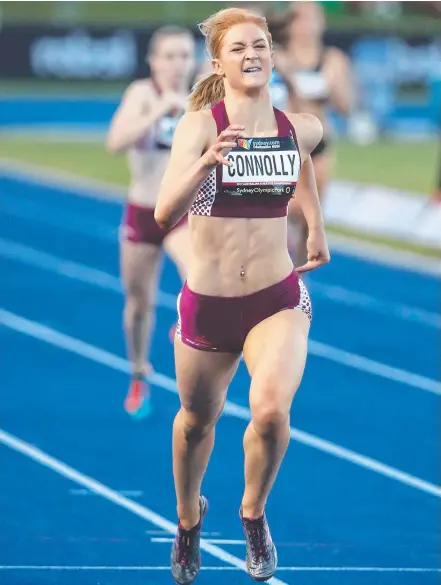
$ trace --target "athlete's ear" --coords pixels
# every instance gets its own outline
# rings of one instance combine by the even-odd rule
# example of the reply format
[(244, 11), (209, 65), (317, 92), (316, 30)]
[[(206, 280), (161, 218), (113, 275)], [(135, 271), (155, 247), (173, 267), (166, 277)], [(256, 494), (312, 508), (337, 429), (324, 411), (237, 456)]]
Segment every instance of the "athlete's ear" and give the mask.
[(212, 64), (214, 72), (219, 75), (224, 76), (224, 73), (221, 65), (218, 59), (212, 59)]

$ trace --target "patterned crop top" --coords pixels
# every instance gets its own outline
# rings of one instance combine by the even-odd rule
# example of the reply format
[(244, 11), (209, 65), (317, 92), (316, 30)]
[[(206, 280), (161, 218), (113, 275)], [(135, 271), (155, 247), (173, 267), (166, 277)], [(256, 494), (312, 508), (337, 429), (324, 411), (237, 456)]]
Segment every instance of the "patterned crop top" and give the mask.
[[(294, 128), (284, 112), (274, 108), (278, 129), (278, 136), (270, 138), (239, 138), (236, 145), (225, 158), (234, 164), (230, 167), (221, 164), (213, 170), (201, 187), (189, 213), (193, 215), (220, 217), (253, 218), (274, 218), (287, 216), (288, 201), (293, 197), (300, 172), (301, 165), (300, 154)], [(222, 101), (210, 109), (217, 126), (218, 135), (230, 125), (224, 102)]]

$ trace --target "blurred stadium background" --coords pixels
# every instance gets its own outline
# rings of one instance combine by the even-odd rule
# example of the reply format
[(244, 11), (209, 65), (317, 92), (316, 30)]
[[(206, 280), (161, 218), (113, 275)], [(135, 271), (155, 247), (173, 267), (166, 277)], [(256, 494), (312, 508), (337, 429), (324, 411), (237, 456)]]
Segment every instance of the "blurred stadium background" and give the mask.
[[(205, 16), (228, 2), (4, 2), (0, 3), (0, 55), (0, 156), (32, 162), (126, 185), (128, 178), (124, 159), (110, 159), (103, 146), (103, 134), (125, 87), (132, 79), (146, 75), (145, 50), (153, 29), (161, 23), (187, 24), (197, 33), (196, 26)], [(361, 235), (435, 256), (441, 245), (436, 227), (415, 230), (415, 212), (420, 214), (423, 203), (417, 205), (404, 194), (429, 198), (439, 189), (441, 102), (441, 23), (439, 2), (323, 2), (328, 22), (326, 43), (342, 48), (351, 57), (357, 94), (356, 110), (349, 120), (341, 120), (330, 110), (336, 136), (337, 167), (334, 177), (358, 185), (375, 185), (400, 190), (403, 204), (415, 208), (408, 223), (397, 227), (395, 220), (396, 203), (387, 207), (388, 193), (380, 190), (385, 200), (383, 221), (365, 221), (364, 227), (344, 220), (349, 211), (339, 206), (329, 212), (329, 229)], [(258, 7), (276, 13), (286, 8), (287, 2), (260, 2)], [(202, 41), (199, 36), (199, 60), (205, 57)]]
[[(196, 24), (211, 12), (235, 2), (0, 2), (0, 428), (0, 511), (0, 585), (168, 583), (168, 548), (163, 546), (171, 526), (146, 508), (174, 521), (169, 455), (170, 427), (178, 401), (167, 392), (158, 392), (156, 416), (143, 426), (126, 419), (122, 406), (128, 372), (120, 323), (122, 300), (118, 276), (117, 233), (122, 205), (102, 203), (102, 195), (122, 199), (129, 179), (125, 159), (106, 153), (104, 138), (111, 117), (129, 81), (146, 75), (145, 52), (152, 31), (161, 24), (187, 24), (197, 34)], [(439, 202), (441, 158), (441, 2), (352, 2), (322, 2), (327, 16), (326, 43), (340, 47), (351, 57), (356, 87), (356, 112), (348, 121), (329, 111), (334, 130), (337, 164), (325, 211), (334, 257), (330, 267), (311, 277), (311, 290), (317, 311), (309, 364), (292, 422), (308, 432), (291, 431), (294, 443), (272, 501), (271, 513), (281, 545), (282, 580), (300, 585), (431, 585), (439, 582), (439, 405), (441, 206)], [(240, 529), (222, 514), (241, 487), (241, 429), (233, 419), (247, 419), (246, 373), (241, 370), (233, 387), (223, 433), (219, 433), (216, 459), (206, 480), (216, 503), (206, 529), (219, 530), (228, 554), (236, 555)], [(165, 261), (153, 355), (158, 387), (175, 392), (171, 347), (167, 333), (174, 318), (174, 296), (180, 287), (175, 270)], [(104, 500), (82, 497), (101, 490), (99, 485), (41, 455), (36, 446), (115, 488), (103, 496), (144, 519), (141, 526)], [(18, 456), (4, 445), (35, 459), (80, 485), (66, 484)], [(241, 567), (217, 549), (215, 557), (204, 555), (207, 563)], [(216, 583), (247, 583), (247, 577), (228, 573)], [(285, 10), (287, 2), (258, 3), (272, 11)], [(317, 567), (296, 577), (294, 565)], [(103, 565), (103, 574), (86, 572), (89, 565)], [(203, 41), (197, 36), (200, 63), (205, 60)], [(200, 576), (200, 583), (214, 583), (209, 572)], [(288, 518), (297, 531), (295, 538), (285, 526)], [(129, 574), (131, 565), (151, 565)], [(74, 569), (59, 576), (56, 566)], [(142, 505), (135, 510), (126, 496)], [(290, 509), (276, 507), (289, 500)], [(419, 272), (428, 265), (431, 276)]]

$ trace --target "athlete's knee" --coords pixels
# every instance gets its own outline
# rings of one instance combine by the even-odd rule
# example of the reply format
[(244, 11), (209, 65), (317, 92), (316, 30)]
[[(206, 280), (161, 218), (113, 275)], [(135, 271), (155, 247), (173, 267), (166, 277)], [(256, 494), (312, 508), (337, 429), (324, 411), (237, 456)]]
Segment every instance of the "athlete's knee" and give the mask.
[(131, 282), (126, 287), (125, 312), (135, 316), (138, 315), (145, 315), (153, 310), (153, 303), (150, 292), (146, 286), (136, 282)]
[(277, 397), (277, 393), (272, 385), (268, 385), (268, 391), (262, 388), (258, 398), (253, 400), (251, 406), (251, 410), (253, 425), (257, 433), (262, 436), (276, 438), (289, 424), (290, 413), (285, 401)]
[(206, 409), (199, 411), (189, 410), (182, 406), (180, 413), (185, 437), (188, 442), (197, 441), (201, 439), (213, 430), (217, 421), (221, 415), (223, 409)]
[(270, 403), (256, 408), (253, 413), (252, 417), (254, 428), (259, 435), (271, 438), (271, 437), (276, 438), (279, 434), (289, 423), (289, 413), (286, 411), (276, 403), (272, 404)]
[(186, 419), (184, 423), (184, 435), (187, 442), (193, 442), (201, 440), (203, 438), (214, 429), (214, 422), (209, 422), (202, 420), (195, 419), (191, 420)]

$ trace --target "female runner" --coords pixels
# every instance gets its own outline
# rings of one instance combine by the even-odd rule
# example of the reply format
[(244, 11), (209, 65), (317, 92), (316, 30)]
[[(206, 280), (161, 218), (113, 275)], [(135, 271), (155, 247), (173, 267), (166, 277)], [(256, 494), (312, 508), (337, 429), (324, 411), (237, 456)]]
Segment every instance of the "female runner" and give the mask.
[[(323, 40), (325, 20), (322, 6), (316, 2), (292, 2), (288, 12), (283, 20), (285, 24), (281, 30), (280, 24), (281, 20), (280, 15), (275, 21), (275, 27), (281, 35), (281, 42), (275, 54), (275, 62), (276, 68), (285, 84), (287, 92), (287, 106), (290, 111), (311, 113), (320, 120), (324, 128), (324, 135), (311, 154), (317, 183), (318, 193), (321, 200), (331, 176), (333, 168), (333, 157), (330, 145), (330, 130), (327, 120), (327, 110), (330, 105), (340, 114), (347, 115), (352, 111), (353, 95), (349, 58), (340, 50), (334, 47), (325, 47)], [(306, 249), (307, 227), (300, 205), (299, 193), (305, 188), (307, 179), (301, 175), (297, 189), (297, 197), (289, 203), (289, 221), (295, 229), (295, 237), (294, 252), (297, 265), (305, 263)]]
[[(201, 494), (201, 485), (213, 447), (215, 424), (223, 409), (228, 387), (235, 373), (242, 353), (251, 377), (250, 402), (252, 420), (244, 435), (245, 463), (245, 488), (240, 507), (240, 515), (247, 542), (246, 565), (250, 576), (258, 581), (268, 580), (276, 571), (277, 555), (265, 514), (265, 506), (289, 441), (290, 406), (304, 371), (311, 314), (309, 296), (298, 274), (325, 264), (330, 260), (310, 155), (322, 138), (322, 126), (316, 117), (306, 114), (286, 114), (272, 107), (268, 85), (273, 65), (270, 35), (264, 18), (243, 9), (231, 8), (215, 14), (201, 26), (215, 71), (199, 82), (191, 95), (191, 110), (179, 122), (173, 141), (171, 158), (162, 182), (154, 217), (162, 229), (169, 229), (189, 212), (191, 255), (188, 275), (178, 300), (179, 319), (175, 340), (176, 373), (181, 405), (173, 426), (173, 465), (179, 523), (171, 557), (172, 573), (178, 585), (192, 584), (200, 567), (200, 535), (202, 520), (207, 510), (207, 501)], [(300, 203), (308, 224), (308, 261), (295, 272), (287, 248), (287, 205), (294, 193), (301, 166), (305, 184)]]
[(151, 75), (149, 79), (136, 81), (129, 86), (118, 109), (113, 117), (107, 140), (108, 149), (114, 153), (127, 152), (131, 177), (120, 247), (122, 277), (125, 289), (124, 326), (128, 351), (132, 367), (132, 377), (124, 408), (131, 414), (139, 416), (149, 413), (150, 395), (145, 379), (151, 369), (150, 364), (145, 362), (153, 326), (155, 299), (162, 248), (175, 263), (183, 281), (186, 276), (189, 251), (187, 220), (185, 214), (172, 229), (161, 229), (154, 220), (154, 210), (159, 185), (168, 162), (173, 134), (177, 123), (184, 111), (195, 66), (195, 44), (191, 32), (184, 28), (169, 26), (157, 30), (151, 39), (148, 54)]

